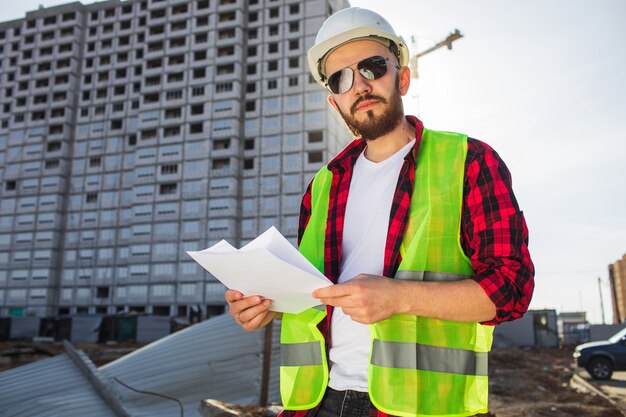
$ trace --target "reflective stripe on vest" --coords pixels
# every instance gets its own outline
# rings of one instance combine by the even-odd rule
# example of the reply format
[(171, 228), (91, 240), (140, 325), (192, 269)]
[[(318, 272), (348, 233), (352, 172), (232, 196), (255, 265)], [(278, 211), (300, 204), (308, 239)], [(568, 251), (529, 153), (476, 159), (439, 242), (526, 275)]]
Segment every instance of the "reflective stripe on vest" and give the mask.
[(320, 365), (322, 364), (322, 358), (319, 343), (317, 342), (306, 342), (304, 343), (282, 344), (281, 347), (280, 357), (281, 361), (280, 366), (297, 366)]
[(373, 340), (371, 363), (382, 367), (411, 369), (469, 375), (487, 376), (488, 364), (488, 356), (486, 352), (476, 352), (468, 350), (421, 345), (413, 343), (393, 342)]
[(458, 281), (469, 278), (470, 276), (463, 274), (451, 273), (443, 272), (421, 271), (417, 271), (404, 270), (396, 272), (395, 276), (396, 279), (407, 280), (419, 281), (446, 282), (451, 282)]
[[(280, 366), (300, 366), (323, 365), (322, 353), (321, 351), (319, 342), (313, 341), (314, 342), (292, 343), (287, 343), (281, 344), (280, 357)], [(321, 305), (313, 308), (318, 310), (325, 315), (325, 306)]]

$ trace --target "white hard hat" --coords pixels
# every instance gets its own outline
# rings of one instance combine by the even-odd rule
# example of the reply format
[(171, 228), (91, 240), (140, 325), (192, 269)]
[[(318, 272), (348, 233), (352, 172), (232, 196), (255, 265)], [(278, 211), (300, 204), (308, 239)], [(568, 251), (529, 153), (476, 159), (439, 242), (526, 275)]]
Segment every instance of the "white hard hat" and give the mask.
[(372, 11), (356, 7), (350, 7), (336, 12), (325, 20), (316, 37), (315, 45), (309, 49), (307, 55), (310, 71), (317, 82), (325, 86), (326, 76), (324, 72), (324, 64), (329, 52), (346, 43), (355, 40), (364, 39), (377, 41), (388, 47), (396, 54), (400, 66), (408, 66), (409, 58), (408, 47), (402, 37), (397, 35), (392, 27), (383, 17)]

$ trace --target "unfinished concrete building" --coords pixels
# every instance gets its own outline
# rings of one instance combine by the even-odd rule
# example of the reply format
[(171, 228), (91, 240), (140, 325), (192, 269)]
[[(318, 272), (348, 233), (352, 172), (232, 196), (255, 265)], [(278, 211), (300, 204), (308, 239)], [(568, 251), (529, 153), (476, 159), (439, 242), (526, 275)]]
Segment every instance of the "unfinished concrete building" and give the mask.
[(223, 286), (196, 264), (185, 252), (203, 249), (223, 239), (240, 246), (273, 225), (295, 242), (300, 198), (313, 173), (348, 142), (350, 134), (325, 100), (327, 93), (309, 77), (305, 55), (324, 19), (334, 10), (348, 5), (346, 1), (312, 0), (114, 0), (85, 5), (78, 2), (28, 12), (24, 19), (0, 23), (0, 315), (108, 314), (133, 311), (185, 317), (191, 310), (207, 317), (224, 311)]

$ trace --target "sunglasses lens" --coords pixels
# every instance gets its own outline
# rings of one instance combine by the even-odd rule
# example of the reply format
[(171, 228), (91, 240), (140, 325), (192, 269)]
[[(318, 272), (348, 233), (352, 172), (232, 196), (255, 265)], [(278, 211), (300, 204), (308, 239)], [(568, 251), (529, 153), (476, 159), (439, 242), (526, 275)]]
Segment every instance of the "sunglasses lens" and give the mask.
[(357, 65), (358, 70), (362, 76), (369, 80), (375, 80), (385, 75), (387, 71), (386, 59), (379, 56), (375, 56), (362, 61)]
[[(375, 80), (385, 75), (387, 71), (387, 66), (386, 61), (389, 59), (379, 56), (374, 56), (361, 61), (357, 64), (357, 68), (360, 74), (365, 78), (369, 80)], [(333, 94), (341, 94), (347, 92), (352, 87), (354, 79), (354, 72), (351, 67), (347, 67), (330, 75), (328, 79), (328, 87)]]
[(354, 74), (353, 70), (349, 66), (343, 69), (334, 73), (329, 77), (328, 82), (329, 89), (335, 94), (339, 94), (343, 93), (347, 91), (351, 88), (353, 82)]

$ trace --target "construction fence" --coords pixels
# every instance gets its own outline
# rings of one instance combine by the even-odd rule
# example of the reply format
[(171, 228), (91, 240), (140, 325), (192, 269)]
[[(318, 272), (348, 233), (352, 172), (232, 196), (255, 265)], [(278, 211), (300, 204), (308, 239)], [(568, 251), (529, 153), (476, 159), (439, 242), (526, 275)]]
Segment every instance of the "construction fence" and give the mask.
[(86, 316), (36, 317), (22, 316), (0, 317), (0, 341), (19, 340), (39, 340), (60, 341), (67, 340), (73, 343), (92, 343), (123, 342), (144, 344), (152, 342), (170, 334), (185, 326), (179, 320), (169, 317), (141, 315), (90, 315)]

